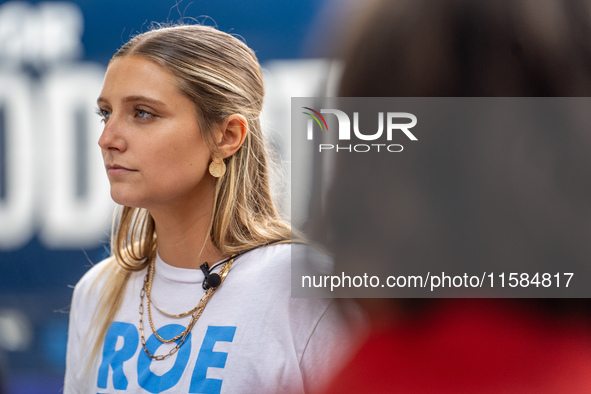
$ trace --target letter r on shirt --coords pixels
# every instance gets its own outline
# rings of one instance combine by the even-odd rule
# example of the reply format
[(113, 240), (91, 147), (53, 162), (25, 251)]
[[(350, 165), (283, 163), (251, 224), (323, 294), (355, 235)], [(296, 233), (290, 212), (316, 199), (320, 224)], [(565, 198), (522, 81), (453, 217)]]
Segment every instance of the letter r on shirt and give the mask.
[[(137, 330), (135, 326), (129, 323), (117, 322), (113, 322), (105, 337), (103, 349), (103, 359), (99, 368), (97, 386), (100, 388), (107, 388), (107, 384), (109, 371), (110, 366), (113, 370), (113, 388), (119, 390), (126, 390), (128, 383), (123, 370), (123, 363), (131, 358), (135, 353), (139, 343)], [(118, 337), (123, 337), (123, 346), (118, 350), (116, 350)]]

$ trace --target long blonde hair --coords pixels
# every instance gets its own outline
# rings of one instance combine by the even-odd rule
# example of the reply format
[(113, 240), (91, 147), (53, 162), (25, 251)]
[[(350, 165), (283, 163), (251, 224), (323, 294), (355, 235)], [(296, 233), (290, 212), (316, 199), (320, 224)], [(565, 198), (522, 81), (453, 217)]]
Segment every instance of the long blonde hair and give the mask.
[[(126, 56), (140, 56), (153, 62), (175, 75), (180, 92), (193, 100), (201, 132), (213, 154), (217, 151), (212, 137), (215, 130), (230, 114), (241, 114), (247, 119), (248, 131), (244, 143), (236, 153), (224, 160), (227, 167), (226, 174), (217, 180), (209, 234), (214, 246), (224, 254), (229, 255), (274, 241), (291, 239), (291, 230), (289, 224), (281, 218), (272, 200), (267, 165), (268, 160), (259, 117), (262, 108), (264, 92), (263, 79), (259, 63), (253, 51), (237, 38), (208, 26), (194, 25), (183, 25), (152, 30), (132, 38), (113, 56), (112, 60)], [(111, 257), (101, 277), (108, 276), (105, 288), (95, 312), (93, 326), (97, 327), (90, 359), (92, 363), (121, 304), (131, 272), (144, 269), (156, 252), (156, 237), (154, 220), (146, 209), (123, 206), (114, 220), (111, 241)]]

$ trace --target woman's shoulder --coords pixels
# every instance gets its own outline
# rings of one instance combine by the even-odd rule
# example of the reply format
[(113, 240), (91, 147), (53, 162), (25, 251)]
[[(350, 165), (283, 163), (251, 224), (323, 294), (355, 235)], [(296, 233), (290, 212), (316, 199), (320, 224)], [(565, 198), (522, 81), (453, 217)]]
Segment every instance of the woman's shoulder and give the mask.
[(262, 269), (289, 269), (293, 264), (298, 265), (310, 265), (314, 266), (316, 270), (321, 271), (329, 272), (332, 267), (332, 260), (327, 254), (317, 247), (313, 245), (305, 243), (281, 243), (257, 248), (249, 252), (244, 255), (244, 261), (257, 261), (255, 265)]
[(327, 259), (328, 255), (317, 246), (309, 243), (293, 242), (287, 242), (285, 243), (278, 243), (265, 246), (264, 245), (256, 248), (246, 253), (246, 255), (261, 255), (287, 258), (303, 256), (310, 256), (319, 257), (323, 256)]
[(74, 291), (75, 295), (87, 294), (91, 291), (96, 292), (100, 292), (102, 287), (105, 283), (110, 273), (112, 273), (117, 266), (114, 256), (111, 256), (98, 263), (93, 265), (82, 277), (75, 286)]

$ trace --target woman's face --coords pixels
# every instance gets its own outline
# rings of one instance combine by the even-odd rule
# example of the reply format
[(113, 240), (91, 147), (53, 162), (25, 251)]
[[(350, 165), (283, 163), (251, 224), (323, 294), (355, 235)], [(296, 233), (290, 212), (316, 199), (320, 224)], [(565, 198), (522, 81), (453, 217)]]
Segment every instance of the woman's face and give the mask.
[(119, 204), (150, 209), (161, 207), (172, 208), (190, 206), (212, 195), (214, 188), (213, 179), (207, 170), (212, 155), (201, 134), (193, 102), (179, 92), (173, 75), (156, 64), (140, 56), (124, 56), (113, 61), (108, 67), (100, 96), (97, 101), (100, 114), (103, 118), (105, 125), (99, 142), (111, 187), (111, 197)]

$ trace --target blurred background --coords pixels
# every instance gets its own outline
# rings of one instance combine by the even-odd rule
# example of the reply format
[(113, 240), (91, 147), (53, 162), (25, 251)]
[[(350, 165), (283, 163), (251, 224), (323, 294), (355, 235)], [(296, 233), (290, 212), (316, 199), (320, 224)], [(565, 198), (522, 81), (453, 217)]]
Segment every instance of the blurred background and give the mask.
[(320, 49), (330, 36), (330, 21), (346, 9), (326, 0), (186, 1), (161, 0), (127, 1), (103, 0), (80, 0), (76, 1), (0, 1), (0, 369), (1, 393), (61, 393), (65, 361), (69, 304), (72, 288), (89, 267), (107, 256), (110, 226), (114, 205), (110, 199), (108, 185), (97, 142), (102, 127), (94, 111), (104, 72), (111, 55), (133, 35), (148, 30), (152, 22), (197, 21), (240, 36), (255, 50), (265, 71), (267, 93), (263, 121), (270, 140), (282, 163), (278, 178), (287, 180), (278, 186), (285, 211), (290, 205), (289, 181), (290, 141), (289, 134), (290, 97), (325, 95), (333, 89), (331, 83), (338, 70)]
[[(154, 0), (0, 1), (0, 393), (58, 393), (62, 391), (70, 300), (73, 287), (90, 266), (106, 257), (113, 207), (97, 141), (102, 127), (94, 112), (106, 65), (114, 52), (133, 35), (148, 30), (153, 23), (199, 22), (239, 36), (256, 52), (264, 71), (267, 86), (262, 125), (278, 159), (275, 184), (283, 211), (299, 228), (322, 214), (307, 214), (311, 190), (320, 182), (329, 184), (321, 173), (332, 167), (324, 163), (313, 172), (313, 160), (291, 157), (290, 109), (291, 97), (329, 97), (335, 94), (342, 66), (331, 58), (347, 48), (349, 52), (340, 95), (355, 97), (551, 96), (588, 97), (591, 56), (587, 42), (591, 15), (568, 7), (564, 27), (557, 11), (562, 3), (572, 7), (586, 3), (530, 0), (516, 1), (530, 11), (509, 20), (516, 26), (528, 26), (521, 17), (528, 16), (536, 34), (529, 38), (552, 47), (545, 58), (526, 63), (531, 53), (517, 45), (499, 45), (489, 37), (513, 37), (514, 31), (491, 22), (500, 14), (484, 12), (498, 2), (438, 1), (433, 9), (418, 1), (378, 1), (377, 22), (368, 18), (368, 35), (352, 41), (344, 38), (356, 30), (354, 22), (373, 1), (337, 0), (192, 0)], [(365, 308), (377, 316), (414, 316), (414, 312), (435, 311), (422, 320), (407, 319), (364, 355), (341, 382), (352, 392), (368, 391), (369, 375), (407, 382), (433, 382), (436, 389), (442, 377), (453, 380), (477, 359), (483, 362), (482, 381), (506, 382), (505, 369), (539, 388), (542, 377), (555, 367), (568, 372), (554, 380), (563, 388), (567, 381), (589, 393), (591, 364), (587, 299), (539, 302), (554, 313), (575, 310), (574, 321), (557, 314), (530, 315), (540, 305), (512, 302), (444, 302), (431, 304), (375, 302)], [(389, 171), (390, 166), (367, 161), (366, 168), (351, 160), (350, 167), (340, 167), (342, 180), (379, 182), (379, 196), (390, 199), (397, 184), (389, 173), (392, 190), (380, 179), (365, 176)], [(348, 193), (343, 202), (356, 201), (352, 189), (363, 195), (370, 213), (385, 207), (365, 195), (366, 188), (343, 185)], [(589, 216), (587, 164), (575, 171), (586, 199), (579, 201)], [(394, 23), (388, 5), (400, 2), (420, 20), (405, 17)], [(535, 78), (508, 78), (504, 60), (516, 58), (516, 71), (534, 72)], [(451, 28), (456, 46), (446, 47), (439, 29), (460, 20), (462, 29)], [(303, 172), (308, 183), (290, 189), (291, 176), (300, 178)], [(573, 380), (570, 368), (580, 360), (580, 381)], [(359, 209), (357, 215), (388, 222), (388, 215), (367, 215)], [(403, 237), (396, 237), (398, 244), (382, 243), (387, 252), (405, 242)], [(437, 344), (463, 344), (464, 353)], [(513, 2), (506, 1), (500, 9), (513, 15)], [(344, 215), (336, 211), (334, 218), (353, 218), (350, 208)], [(426, 368), (415, 353), (434, 362)], [(557, 60), (585, 69), (574, 72)], [(425, 187), (442, 184), (423, 177)], [(579, 154), (588, 149), (588, 144), (577, 144)], [(442, 25), (432, 23), (440, 15), (447, 22)], [(456, 67), (474, 72), (448, 73)], [(363, 391), (350, 384), (357, 377)], [(562, 358), (555, 356), (554, 348), (563, 349)], [(415, 349), (424, 344), (428, 356)], [(419, 21), (435, 30), (416, 27)], [(587, 216), (580, 214), (577, 219), (587, 224)], [(439, 152), (436, 145), (426, 155)], [(489, 365), (500, 366), (494, 374)], [(341, 251), (354, 261), (355, 255)], [(357, 375), (349, 373), (356, 370), (366, 371)], [(544, 85), (560, 90), (543, 90)], [(442, 67), (442, 58), (451, 68)]]

